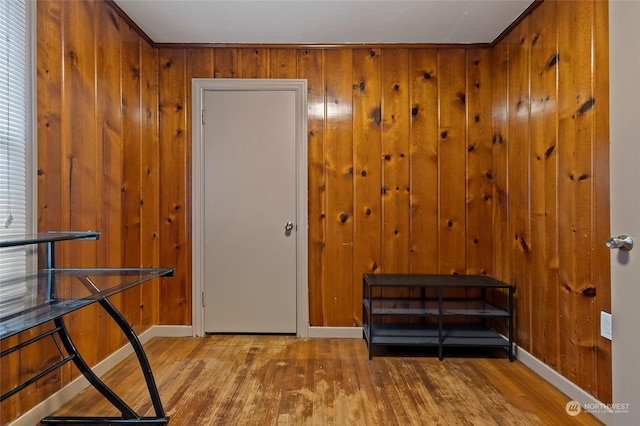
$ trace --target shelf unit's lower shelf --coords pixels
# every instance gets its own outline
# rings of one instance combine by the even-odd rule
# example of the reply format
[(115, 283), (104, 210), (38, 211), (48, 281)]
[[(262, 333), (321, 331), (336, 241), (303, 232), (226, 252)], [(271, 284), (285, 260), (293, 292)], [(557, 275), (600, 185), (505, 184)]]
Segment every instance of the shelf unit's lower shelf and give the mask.
[(442, 341), (439, 340), (438, 324), (415, 325), (399, 324), (373, 324), (373, 337), (372, 339), (369, 324), (364, 324), (363, 328), (364, 336), (367, 341), (371, 340), (371, 345), (424, 346), (463, 346), (486, 347), (500, 347), (509, 348), (509, 340), (493, 329), (480, 325), (448, 324), (442, 328)]
[[(387, 324), (373, 324), (373, 330), (370, 330), (369, 324), (363, 324), (363, 330), (366, 341), (371, 341), (372, 345), (391, 345), (408, 346), (410, 345), (439, 346), (438, 325), (423, 325)], [(373, 331), (373, 338), (371, 338), (371, 331)]]

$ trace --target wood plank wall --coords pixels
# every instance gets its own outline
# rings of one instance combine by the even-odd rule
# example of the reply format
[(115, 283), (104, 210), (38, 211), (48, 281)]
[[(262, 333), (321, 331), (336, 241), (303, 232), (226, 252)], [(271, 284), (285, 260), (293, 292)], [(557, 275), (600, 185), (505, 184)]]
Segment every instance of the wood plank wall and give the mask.
[[(65, 267), (140, 266), (152, 267), (169, 261), (160, 248), (166, 246), (160, 239), (160, 148), (158, 144), (158, 51), (148, 43), (103, 1), (37, 1), (37, 40), (38, 226), (39, 230), (96, 230), (102, 233), (100, 240), (62, 243), (56, 257), (56, 265)], [(89, 307), (68, 315), (67, 325), (75, 341), (89, 364), (94, 365), (127, 342), (120, 330), (100, 308)], [(155, 281), (111, 298), (138, 333), (160, 322), (159, 285)], [(3, 403), (0, 408), (1, 425), (16, 418), (67, 384), (78, 375), (76, 368), (68, 364)], [(2, 390), (11, 388), (23, 379), (52, 365), (59, 355), (53, 342), (46, 341), (13, 356), (10, 365), (2, 364)], [(35, 333), (27, 332), (12, 341), (29, 339)], [(184, 323), (185, 319), (180, 318), (173, 323)], [(6, 376), (5, 371), (17, 372)]]
[[(365, 272), (489, 274), (516, 284), (518, 345), (602, 401), (611, 401), (610, 343), (598, 336), (599, 310), (610, 310), (609, 255), (603, 243), (609, 233), (607, 4), (599, 1), (566, 2), (546, 1), (493, 48), (420, 46), (264, 47), (152, 47), (103, 1), (42, 1), (38, 2), (38, 208), (40, 229), (94, 229), (104, 233), (98, 242), (65, 243), (58, 259), (63, 266), (175, 266), (176, 277), (145, 285), (114, 300), (139, 332), (154, 324), (188, 325), (191, 321), (190, 79), (194, 77), (237, 78), (307, 78), (309, 89), (309, 306), (311, 326), (349, 326), (361, 324), (361, 275)], [(93, 365), (121, 345), (123, 340), (101, 311), (89, 308), (69, 317), (71, 331)], [(77, 376), (68, 366), (1, 404), (1, 421), (19, 416)], [(3, 390), (24, 375), (49, 364), (56, 348), (44, 345), (2, 363), (3, 370), (20, 372), (1, 376)], [(93, 345), (96, 333), (103, 343)]]
[(495, 276), (517, 286), (517, 341), (521, 347), (602, 401), (611, 401), (611, 344), (599, 335), (599, 316), (601, 309), (610, 313), (610, 273), (607, 249), (604, 244), (609, 232), (608, 46), (607, 2), (590, 1), (570, 2), (547, 0), (493, 48), (493, 172), (495, 188), (494, 220)]
[[(491, 57), (489, 49), (438, 48), (286, 48), (222, 47), (159, 48), (160, 147), (173, 147), (161, 167), (169, 185), (187, 181), (190, 174), (190, 78), (306, 78), (309, 86), (309, 258), (310, 324), (316, 326), (349, 326), (361, 324), (361, 275), (366, 272), (490, 273), (492, 266), (492, 236), (485, 224), (492, 220), (491, 183), (487, 167), (491, 160)], [(171, 293), (164, 300), (161, 317), (181, 312), (180, 299)], [(177, 204), (188, 205), (188, 191)], [(175, 286), (173, 291), (187, 293), (188, 289)], [(474, 117), (467, 118), (470, 104)], [(180, 243), (189, 245), (189, 236)]]

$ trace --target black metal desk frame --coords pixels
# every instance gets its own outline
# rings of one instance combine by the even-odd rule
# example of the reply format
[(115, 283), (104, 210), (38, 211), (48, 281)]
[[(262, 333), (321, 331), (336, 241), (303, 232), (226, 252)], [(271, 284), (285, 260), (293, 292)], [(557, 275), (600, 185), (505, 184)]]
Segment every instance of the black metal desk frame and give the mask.
[[(404, 346), (434, 346), (438, 348), (439, 359), (443, 360), (443, 347), (450, 346), (505, 347), (510, 361), (515, 361), (513, 313), (515, 287), (490, 277), (482, 275), (363, 274), (363, 336), (368, 346), (369, 359), (372, 360), (372, 350), (374, 345), (387, 346), (391, 345)], [(483, 321), (490, 318), (504, 318), (508, 321), (506, 338), (484, 324), (473, 328), (461, 327), (445, 324), (445, 318), (473, 318)], [(423, 298), (386, 298), (381, 295), (384, 288), (395, 289), (421, 289)], [(438, 324), (413, 325), (402, 322), (390, 324), (382, 324), (375, 322), (385, 317), (405, 318), (416, 317), (425, 319), (429, 317)], [(444, 291), (451, 289), (480, 289), (482, 296), (478, 299), (461, 298), (449, 299), (444, 296)], [(507, 305), (504, 310), (487, 302), (487, 290), (502, 290), (507, 292)], [(426, 289), (435, 289), (437, 296), (434, 300), (423, 296)]]
[[(14, 388), (0, 395), (0, 401), (9, 398), (63, 365), (72, 362), (93, 387), (97, 390), (121, 413), (121, 417), (46, 417), (40, 421), (44, 424), (130, 424), (167, 425), (170, 419), (165, 413), (151, 369), (142, 345), (129, 323), (108, 299), (108, 297), (156, 278), (173, 276), (174, 270), (170, 268), (101, 268), (55, 269), (55, 243), (60, 241), (79, 240), (97, 240), (100, 234), (96, 232), (47, 232), (38, 234), (16, 237), (1, 237), (0, 247), (10, 247), (37, 244), (45, 244), (45, 269), (32, 276), (24, 277), (25, 281), (30, 280), (46, 286), (44, 300), (22, 311), (0, 318), (0, 339), (5, 339), (42, 324), (52, 322), (55, 327), (34, 337), (0, 352), (0, 359), (43, 339), (52, 338), (57, 348), (61, 359), (54, 364), (24, 381)], [(141, 417), (96, 375), (80, 354), (69, 334), (63, 320), (62, 316), (93, 303), (98, 303), (118, 325), (132, 346), (142, 370), (155, 413), (155, 417)], [(76, 300), (59, 301), (56, 295), (56, 281), (61, 279), (72, 280), (79, 280), (86, 292), (85, 296)], [(100, 284), (95, 282), (95, 278), (116, 279), (117, 285), (101, 289)]]

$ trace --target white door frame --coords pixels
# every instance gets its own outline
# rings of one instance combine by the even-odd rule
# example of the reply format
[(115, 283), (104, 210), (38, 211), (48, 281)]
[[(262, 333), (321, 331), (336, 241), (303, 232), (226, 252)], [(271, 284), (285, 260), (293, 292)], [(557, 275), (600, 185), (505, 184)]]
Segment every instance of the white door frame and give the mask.
[(640, 294), (638, 275), (640, 271), (640, 226), (638, 222), (638, 211), (640, 207), (640, 191), (637, 184), (638, 173), (637, 169), (640, 156), (638, 145), (640, 126), (640, 114), (637, 108), (640, 92), (637, 79), (640, 68), (640, 55), (637, 43), (640, 32), (640, 2), (613, 0), (609, 2), (610, 102), (611, 236), (627, 234), (633, 237), (635, 245), (631, 252), (622, 252), (617, 249), (611, 252), (611, 289), (613, 334), (612, 347), (612, 358), (613, 404), (627, 404), (628, 412), (623, 410), (604, 420), (611, 425), (621, 425), (640, 424), (640, 397), (639, 393), (640, 379), (638, 329)]
[(204, 148), (202, 114), (205, 91), (291, 91), (295, 92), (296, 126), (296, 253), (296, 336), (304, 338), (308, 337), (309, 323), (308, 294), (308, 220), (307, 129), (307, 81), (303, 79), (194, 79), (192, 81), (192, 315), (193, 331), (195, 336), (204, 336), (204, 246), (203, 233), (204, 225)]

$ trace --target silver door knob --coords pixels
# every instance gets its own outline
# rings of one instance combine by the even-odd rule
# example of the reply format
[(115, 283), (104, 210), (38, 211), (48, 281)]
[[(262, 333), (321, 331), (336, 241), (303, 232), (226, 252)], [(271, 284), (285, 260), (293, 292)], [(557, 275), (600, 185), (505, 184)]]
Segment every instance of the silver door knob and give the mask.
[(633, 247), (633, 239), (626, 235), (621, 235), (617, 237), (610, 237), (606, 242), (606, 246), (611, 249), (617, 248), (624, 251), (630, 251)]
[(293, 229), (294, 225), (292, 222), (287, 222), (285, 226), (285, 230), (287, 231), (291, 231)]

